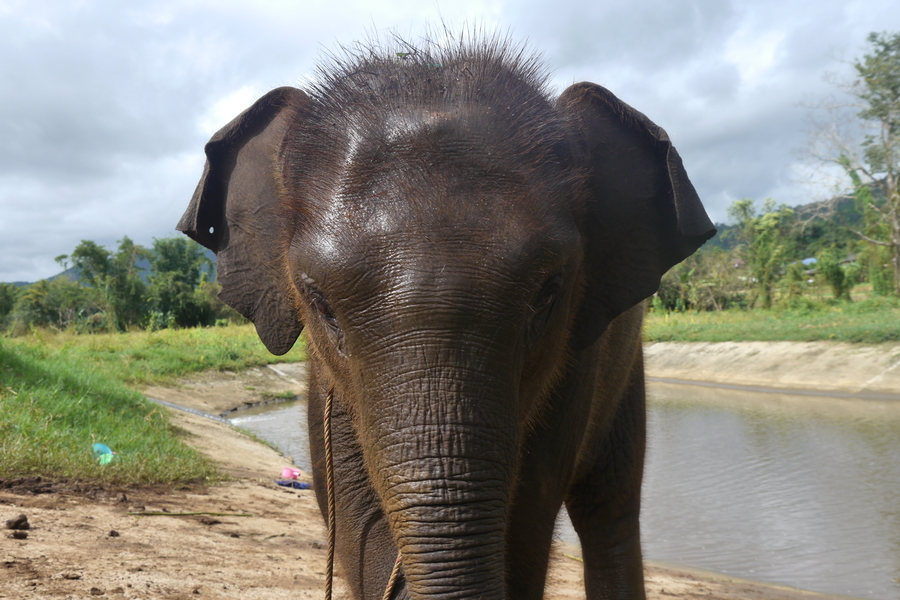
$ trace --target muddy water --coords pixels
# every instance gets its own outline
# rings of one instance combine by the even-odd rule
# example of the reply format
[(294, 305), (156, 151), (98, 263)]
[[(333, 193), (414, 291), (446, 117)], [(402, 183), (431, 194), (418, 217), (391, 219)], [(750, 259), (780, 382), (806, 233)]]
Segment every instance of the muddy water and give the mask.
[[(642, 518), (644, 552), (647, 558), (732, 574), (736, 576), (819, 591), (886, 600), (900, 600), (900, 403), (762, 394), (688, 386), (651, 383), (648, 422), (648, 446)], [(239, 413), (231, 422), (254, 431), (290, 455), (299, 467), (309, 469), (304, 403), (293, 403)], [(558, 536), (577, 543), (573, 531), (562, 516)]]
[(652, 384), (647, 465), (644, 488), (643, 535), (647, 557), (806, 589), (880, 599), (900, 600), (900, 403), (744, 393), (686, 386)]
[(311, 473), (308, 438), (306, 400), (265, 405), (235, 412), (229, 420), (233, 425), (249, 430), (276, 447), (283, 453), (291, 458), (296, 466)]

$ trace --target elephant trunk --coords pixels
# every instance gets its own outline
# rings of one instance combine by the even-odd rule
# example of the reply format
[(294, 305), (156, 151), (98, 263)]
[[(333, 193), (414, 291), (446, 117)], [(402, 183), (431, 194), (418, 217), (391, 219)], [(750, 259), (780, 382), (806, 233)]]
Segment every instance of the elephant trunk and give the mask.
[(513, 407), (514, 387), (495, 378), (454, 369), (416, 370), (417, 377), (391, 379), (388, 396), (379, 394), (366, 400), (372, 410), (363, 415), (365, 436), (369, 438), (363, 446), (371, 450), (365, 461), (381, 497), (400, 554), (407, 591), (412, 599), (505, 599), (505, 541), (510, 498), (517, 465), (518, 425)]
[[(493, 489), (481, 489), (460, 475), (452, 479), (421, 480), (412, 485), (405, 483), (402, 490), (386, 494), (386, 504), (397, 544), (401, 554), (406, 585), (411, 598), (446, 599), (478, 598), (500, 600), (505, 597), (504, 564), (504, 545), (507, 511), (505, 499), (497, 492), (506, 487), (495, 482), (485, 484)], [(430, 465), (436, 473), (447, 469), (447, 461), (425, 460), (420, 466)]]

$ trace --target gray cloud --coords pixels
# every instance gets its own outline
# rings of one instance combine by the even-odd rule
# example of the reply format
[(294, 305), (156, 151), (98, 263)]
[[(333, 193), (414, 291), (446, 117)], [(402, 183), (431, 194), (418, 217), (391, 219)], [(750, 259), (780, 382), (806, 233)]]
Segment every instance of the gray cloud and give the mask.
[(819, 0), (743, 2), (715, 0), (646, 0), (627, 4), (534, 0), (522, 2), (460, 0), (447, 7), (410, 0), (343, 4), (216, 0), (56, 3), (49, 0), (0, 4), (0, 186), (0, 281), (33, 280), (59, 271), (52, 257), (70, 252), (82, 238), (110, 246), (125, 235), (142, 244), (170, 234), (192, 192), (202, 166), (202, 147), (212, 130), (225, 123), (256, 96), (277, 85), (302, 85), (323, 51), (390, 28), (415, 40), (426, 22), (436, 23), (443, 17), (455, 30), (466, 24), (507, 30), (544, 55), (558, 89), (583, 79), (603, 84), (669, 131), (714, 219), (724, 221), (728, 204), (737, 197), (774, 198), (792, 204), (814, 199), (811, 190), (796, 180), (799, 150), (807, 141), (802, 100), (832, 91), (822, 76), (827, 70), (849, 72), (846, 61), (858, 56), (870, 31), (900, 29), (900, 8), (894, 0)]

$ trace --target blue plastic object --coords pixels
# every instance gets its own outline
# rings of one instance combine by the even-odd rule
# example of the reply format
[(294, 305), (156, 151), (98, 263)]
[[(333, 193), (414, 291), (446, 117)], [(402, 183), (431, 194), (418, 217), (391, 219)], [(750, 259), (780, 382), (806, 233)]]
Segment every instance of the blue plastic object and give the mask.
[(107, 446), (101, 443), (94, 443), (92, 447), (94, 455), (101, 465), (109, 464), (113, 459), (114, 455), (113, 451)]
[(275, 480), (275, 483), (280, 486), (287, 487), (291, 487), (295, 489), (299, 489), (304, 490), (313, 488), (312, 484), (308, 483), (300, 482), (293, 480)]

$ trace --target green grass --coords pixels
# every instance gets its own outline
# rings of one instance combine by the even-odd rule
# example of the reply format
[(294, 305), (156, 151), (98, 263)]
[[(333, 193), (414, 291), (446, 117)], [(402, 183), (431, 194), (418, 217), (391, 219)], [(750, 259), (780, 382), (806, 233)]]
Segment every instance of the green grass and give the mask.
[(292, 350), (283, 356), (272, 356), (259, 340), (252, 325), (186, 329), (167, 329), (154, 332), (143, 331), (114, 334), (78, 334), (40, 330), (29, 335), (13, 339), (13, 343), (42, 348), (50, 356), (66, 356), (83, 362), (95, 371), (132, 386), (170, 383), (179, 377), (206, 370), (235, 371), (276, 362), (293, 362), (305, 360), (304, 344), (298, 342)]
[[(184, 443), (163, 409), (147, 401), (136, 390), (147, 384), (166, 384), (189, 373), (211, 369), (237, 370), (278, 361), (294, 361), (306, 358), (300, 346), (283, 357), (271, 356), (258, 340), (252, 326), (229, 327), (120, 334), (80, 335), (40, 331), (15, 339), (0, 338), (0, 479), (37, 475), (53, 479), (66, 478), (129, 485), (211, 481), (221, 478), (214, 465)], [(91, 446), (96, 442), (106, 444), (117, 453), (111, 464), (102, 466), (93, 458)]]
[(856, 302), (824, 302), (802, 301), (794, 308), (763, 310), (732, 310), (719, 312), (649, 313), (646, 318), (645, 337), (646, 341), (701, 341), (712, 342), (735, 341), (837, 341), (857, 343), (879, 343), (900, 341), (900, 300), (875, 297), (867, 300)]
[[(0, 479), (36, 475), (52, 478), (62, 477), (123, 484), (205, 481), (218, 477), (214, 466), (177, 438), (164, 412), (121, 383), (94, 372), (80, 360), (22, 345), (15, 346), (0, 338)], [(94, 442), (104, 443), (118, 453), (111, 464), (102, 466), (93, 457), (91, 447)]]

